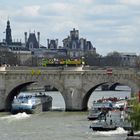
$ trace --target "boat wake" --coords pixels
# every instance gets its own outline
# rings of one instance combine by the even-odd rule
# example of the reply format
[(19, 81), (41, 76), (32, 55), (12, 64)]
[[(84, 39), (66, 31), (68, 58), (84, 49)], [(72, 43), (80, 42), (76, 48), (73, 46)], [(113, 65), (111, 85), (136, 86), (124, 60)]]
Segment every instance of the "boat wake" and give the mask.
[(32, 115), (26, 114), (24, 111), (23, 113), (19, 113), (15, 115), (11, 115), (0, 117), (0, 120), (6, 120), (11, 121), (24, 119), (28, 118)]
[(120, 127), (115, 130), (109, 131), (95, 131), (91, 134), (95, 135), (99, 135), (102, 136), (100, 135), (105, 136), (109, 136), (116, 135), (125, 134), (129, 133), (122, 128)]

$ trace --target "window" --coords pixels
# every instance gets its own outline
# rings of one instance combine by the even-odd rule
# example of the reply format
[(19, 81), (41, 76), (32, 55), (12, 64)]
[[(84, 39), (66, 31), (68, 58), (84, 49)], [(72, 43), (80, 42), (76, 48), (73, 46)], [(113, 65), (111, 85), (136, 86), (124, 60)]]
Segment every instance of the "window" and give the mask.
[(72, 49), (76, 49), (76, 42), (73, 42), (72, 47)]

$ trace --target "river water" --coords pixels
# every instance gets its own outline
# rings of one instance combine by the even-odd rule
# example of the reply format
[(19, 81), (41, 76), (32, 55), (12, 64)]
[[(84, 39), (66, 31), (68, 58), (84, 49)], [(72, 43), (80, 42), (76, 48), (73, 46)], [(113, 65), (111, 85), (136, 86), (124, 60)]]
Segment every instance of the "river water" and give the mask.
[[(126, 136), (127, 136), (127, 132), (120, 128), (114, 131), (104, 132), (93, 132), (89, 127), (92, 122), (87, 120), (88, 111), (86, 112), (65, 112), (64, 110), (65, 106), (64, 101), (60, 93), (54, 92), (47, 93), (53, 97), (53, 107), (54, 111), (44, 112), (38, 114), (34, 114), (28, 115), (25, 113), (21, 113), (14, 115), (13, 115), (6, 113), (0, 113), (0, 134), (1, 140), (119, 140), (125, 140)], [(92, 105), (92, 101), (103, 97), (120, 97), (124, 98), (125, 96), (130, 97), (130, 89), (126, 88), (122, 88), (126, 90), (120, 91), (102, 91), (98, 90), (94, 92), (93, 93), (90, 98), (88, 104), (89, 109)]]

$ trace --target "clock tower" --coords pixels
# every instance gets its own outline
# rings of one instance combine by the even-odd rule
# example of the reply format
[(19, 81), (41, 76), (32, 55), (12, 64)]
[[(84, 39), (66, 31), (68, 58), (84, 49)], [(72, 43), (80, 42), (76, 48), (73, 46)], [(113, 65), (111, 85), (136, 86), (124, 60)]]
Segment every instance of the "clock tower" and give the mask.
[(6, 41), (7, 45), (13, 44), (12, 43), (12, 38), (11, 34), (10, 21), (8, 19), (7, 23), (6, 32)]

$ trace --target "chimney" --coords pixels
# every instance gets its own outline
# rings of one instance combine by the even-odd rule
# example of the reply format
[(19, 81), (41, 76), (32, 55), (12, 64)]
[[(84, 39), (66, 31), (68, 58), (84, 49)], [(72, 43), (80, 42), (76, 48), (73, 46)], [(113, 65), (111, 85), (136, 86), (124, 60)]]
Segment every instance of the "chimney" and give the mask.
[(27, 42), (27, 32), (24, 33), (25, 37), (25, 46)]
[(40, 32), (37, 32), (38, 44), (40, 49)]

